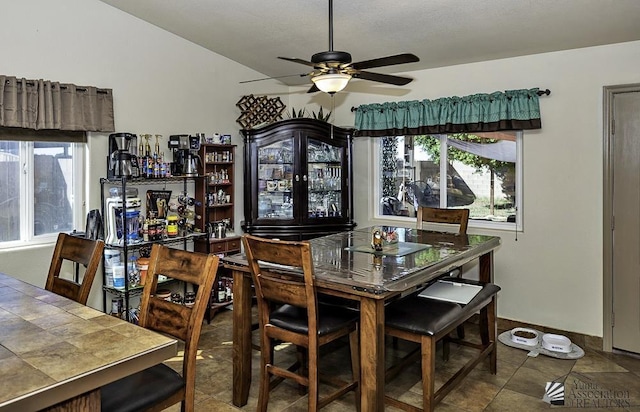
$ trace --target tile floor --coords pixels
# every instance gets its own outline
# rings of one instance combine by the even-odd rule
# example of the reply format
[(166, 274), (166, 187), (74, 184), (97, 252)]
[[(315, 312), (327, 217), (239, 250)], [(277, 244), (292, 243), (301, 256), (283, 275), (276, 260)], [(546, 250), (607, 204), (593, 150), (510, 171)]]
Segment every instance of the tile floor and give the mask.
[[(545, 356), (529, 357), (526, 351), (498, 344), (498, 375), (490, 375), (486, 361), (480, 364), (436, 408), (437, 412), (512, 411), (533, 411), (553, 409), (572, 411), (590, 410), (603, 411), (640, 411), (640, 358), (602, 352), (584, 347), (586, 356), (577, 360), (561, 360)], [(203, 327), (200, 343), (201, 351), (197, 369), (196, 396), (196, 412), (254, 411), (256, 407), (259, 372), (259, 352), (254, 351), (252, 385), (248, 404), (241, 408), (234, 407), (231, 402), (232, 380), (232, 317), (230, 311), (221, 311), (210, 324)], [(416, 364), (387, 385), (387, 393), (417, 406), (421, 406), (420, 366)], [(307, 410), (307, 398), (298, 393), (297, 387), (286, 381), (271, 392), (269, 411), (297, 412)], [(450, 362), (438, 361), (436, 387), (455, 372), (455, 366), (464, 362), (464, 352), (471, 349), (452, 345)], [(326, 354), (320, 366), (330, 370), (343, 370), (349, 378), (348, 353), (346, 345)], [(551, 405), (542, 400), (546, 382), (564, 382), (565, 406)], [(355, 411), (354, 395), (350, 393), (329, 405), (322, 410), (332, 412)], [(276, 349), (276, 360), (292, 356), (291, 348), (282, 345)], [(409, 347), (401, 343), (398, 348), (387, 352), (387, 357), (390, 361)], [(181, 368), (181, 361), (168, 361), (175, 368)], [(467, 333), (473, 334), (474, 325), (467, 325)], [(175, 405), (168, 411), (179, 411), (179, 405)], [(398, 411), (392, 407), (387, 407), (386, 411)], [(259, 338), (254, 334), (254, 343)]]

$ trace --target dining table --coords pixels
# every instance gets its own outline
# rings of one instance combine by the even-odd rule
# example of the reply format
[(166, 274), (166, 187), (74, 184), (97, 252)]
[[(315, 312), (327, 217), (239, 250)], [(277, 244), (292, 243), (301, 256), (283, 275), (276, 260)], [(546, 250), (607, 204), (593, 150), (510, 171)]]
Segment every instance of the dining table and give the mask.
[[(360, 347), (360, 373), (361, 411), (384, 411), (385, 352), (384, 337), (385, 305), (425, 288), (435, 279), (465, 264), (476, 261), (479, 281), (493, 281), (494, 263), (494, 251), (500, 246), (500, 238), (495, 236), (468, 234), (464, 235), (396, 226), (372, 226), (310, 239), (317, 294), (335, 296), (351, 300), (359, 307)], [(251, 380), (252, 322), (252, 309), (253, 293), (251, 276), (245, 254), (228, 255), (221, 259), (223, 266), (233, 274), (233, 388), (232, 401), (237, 407), (247, 404)], [(281, 272), (283, 276), (296, 276), (295, 270), (275, 267), (269, 270)], [(383, 234), (383, 241), (377, 251), (373, 239), (377, 234)]]
[(91, 411), (100, 410), (100, 388), (109, 383), (165, 361), (177, 354), (177, 341), (61, 296), (0, 272), (0, 376), (2, 380), (0, 387), (0, 411)]

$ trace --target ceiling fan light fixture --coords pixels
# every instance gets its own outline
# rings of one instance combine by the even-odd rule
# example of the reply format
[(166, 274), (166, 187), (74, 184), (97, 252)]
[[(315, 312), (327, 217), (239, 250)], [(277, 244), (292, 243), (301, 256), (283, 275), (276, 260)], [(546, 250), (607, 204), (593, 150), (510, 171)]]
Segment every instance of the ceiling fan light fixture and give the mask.
[(311, 79), (319, 90), (326, 93), (331, 94), (341, 91), (345, 88), (351, 78), (351, 75), (344, 73), (327, 73), (316, 76)]

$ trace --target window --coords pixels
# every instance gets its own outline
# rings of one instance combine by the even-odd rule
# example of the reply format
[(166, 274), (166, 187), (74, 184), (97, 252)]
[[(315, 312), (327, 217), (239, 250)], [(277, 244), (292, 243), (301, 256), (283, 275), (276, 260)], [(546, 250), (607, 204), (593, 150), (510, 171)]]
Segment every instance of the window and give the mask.
[(377, 140), (376, 161), (378, 165), (375, 188), (376, 198), (381, 199), (375, 214), (376, 218), (406, 219), (414, 222), (417, 207), (470, 208), (470, 225), (492, 228), (521, 228), (521, 180), (521, 158), (522, 132), (492, 132), (490, 133), (384, 137)]
[(0, 248), (21, 245), (19, 244), (50, 241), (60, 232), (71, 231), (80, 225), (82, 217), (82, 172), (84, 143), (41, 141), (0, 140)]

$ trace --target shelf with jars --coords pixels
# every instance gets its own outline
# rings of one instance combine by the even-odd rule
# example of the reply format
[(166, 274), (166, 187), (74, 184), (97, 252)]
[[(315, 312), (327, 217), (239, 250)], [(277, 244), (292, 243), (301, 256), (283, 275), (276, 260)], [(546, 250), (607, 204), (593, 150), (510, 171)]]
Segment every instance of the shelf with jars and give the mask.
[[(195, 250), (206, 253), (211, 253), (221, 256), (241, 252), (241, 237), (234, 232), (235, 193), (235, 155), (236, 145), (206, 143), (201, 145), (198, 155), (203, 160), (198, 170), (203, 179), (196, 184), (195, 197), (203, 203), (194, 210), (203, 217), (198, 223), (198, 228), (207, 234), (207, 238), (202, 238), (195, 242)], [(218, 284), (214, 285), (210, 299), (209, 310), (206, 314), (207, 322), (210, 322), (217, 312), (233, 303), (232, 294), (232, 279), (223, 269), (219, 267)]]
[(240, 251), (240, 236), (234, 233), (234, 212), (235, 204), (234, 200), (235, 180), (235, 153), (236, 145), (226, 144), (213, 144), (207, 143), (200, 146), (199, 156), (203, 160), (198, 172), (204, 179), (196, 185), (195, 197), (203, 203), (195, 208), (196, 213), (204, 217), (198, 223), (198, 228), (202, 231), (208, 233), (208, 238), (196, 241), (196, 251), (223, 255)]

